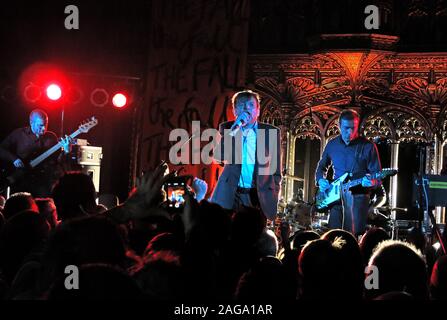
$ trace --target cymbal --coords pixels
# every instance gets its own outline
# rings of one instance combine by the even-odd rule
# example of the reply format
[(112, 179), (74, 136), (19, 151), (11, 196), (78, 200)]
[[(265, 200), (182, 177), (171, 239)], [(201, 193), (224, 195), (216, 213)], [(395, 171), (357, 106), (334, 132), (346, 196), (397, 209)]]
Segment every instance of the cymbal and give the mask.
[(380, 207), (377, 207), (375, 208), (379, 210), (394, 211), (406, 212), (409, 210), (406, 208), (395, 207), (389, 206), (384, 206)]

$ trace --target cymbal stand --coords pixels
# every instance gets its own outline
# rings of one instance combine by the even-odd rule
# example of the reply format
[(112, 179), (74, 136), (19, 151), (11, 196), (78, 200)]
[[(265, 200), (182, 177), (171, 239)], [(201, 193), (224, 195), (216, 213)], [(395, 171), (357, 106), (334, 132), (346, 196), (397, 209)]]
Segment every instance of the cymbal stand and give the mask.
[(391, 239), (396, 240), (398, 239), (398, 229), (397, 225), (396, 210), (391, 210), (391, 216), (390, 214), (391, 222)]

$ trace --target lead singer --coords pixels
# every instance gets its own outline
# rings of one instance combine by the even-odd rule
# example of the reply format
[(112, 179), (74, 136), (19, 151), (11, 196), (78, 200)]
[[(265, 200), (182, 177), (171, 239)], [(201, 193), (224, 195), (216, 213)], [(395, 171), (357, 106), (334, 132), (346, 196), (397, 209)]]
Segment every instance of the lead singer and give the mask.
[(274, 220), (276, 215), (281, 180), (280, 129), (274, 126), (257, 121), (260, 111), (260, 95), (248, 89), (234, 94), (232, 98), (233, 111), (236, 120), (219, 124), (220, 141), (214, 150), (214, 159), (225, 166), (212, 195), (210, 201), (218, 204), (227, 209), (240, 210), (243, 206), (259, 208), (269, 220)]

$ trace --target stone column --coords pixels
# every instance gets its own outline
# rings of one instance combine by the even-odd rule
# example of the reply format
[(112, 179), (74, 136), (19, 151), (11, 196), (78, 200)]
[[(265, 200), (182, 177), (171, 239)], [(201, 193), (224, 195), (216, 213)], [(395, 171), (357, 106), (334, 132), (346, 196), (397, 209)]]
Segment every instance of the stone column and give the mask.
[(293, 147), (292, 145), (293, 141), (293, 137), (290, 131), (291, 130), (290, 126), (292, 115), (293, 105), (290, 103), (281, 103), (281, 123), (280, 127), (281, 131), (281, 158), (283, 173), (282, 171), (283, 177), (281, 191), (281, 195), (286, 201), (293, 186), (287, 177), (285, 177), (285, 174), (292, 174), (288, 171), (291, 169), (289, 165), (291, 156), (293, 156), (290, 152)]

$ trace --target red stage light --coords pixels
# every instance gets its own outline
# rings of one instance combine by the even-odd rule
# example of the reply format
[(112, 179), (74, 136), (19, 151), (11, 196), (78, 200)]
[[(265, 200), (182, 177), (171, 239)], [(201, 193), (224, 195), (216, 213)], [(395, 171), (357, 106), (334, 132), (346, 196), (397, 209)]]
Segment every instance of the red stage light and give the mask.
[(124, 94), (120, 93), (118, 93), (114, 95), (112, 101), (113, 105), (118, 108), (122, 108), (122, 107), (126, 106), (127, 102), (127, 98)]
[(40, 62), (36, 62), (25, 69), (20, 76), (18, 84), (19, 92), (22, 92), (22, 100), (30, 107), (34, 108), (36, 104), (43, 108), (47, 107), (50, 108), (57, 107), (62, 103), (66, 104), (67, 88), (71, 88), (70, 79), (67, 73), (58, 66)]
[(42, 93), (41, 87), (38, 86), (34, 84), (30, 83), (25, 88), (23, 93), (25, 98), (28, 102), (34, 103), (38, 101), (41, 97)]
[(54, 84), (50, 84), (47, 88), (46, 90), (47, 96), (49, 99), (55, 101), (61, 98), (62, 94), (62, 90), (61, 89), (58, 85)]

